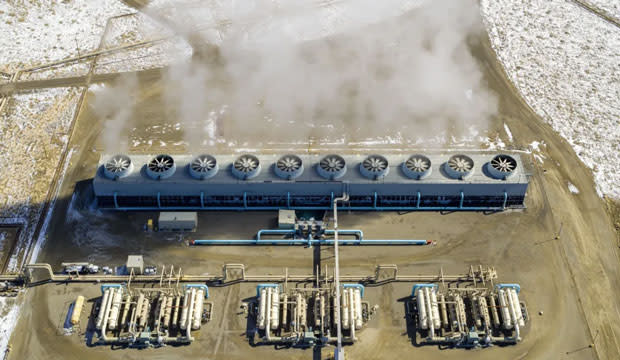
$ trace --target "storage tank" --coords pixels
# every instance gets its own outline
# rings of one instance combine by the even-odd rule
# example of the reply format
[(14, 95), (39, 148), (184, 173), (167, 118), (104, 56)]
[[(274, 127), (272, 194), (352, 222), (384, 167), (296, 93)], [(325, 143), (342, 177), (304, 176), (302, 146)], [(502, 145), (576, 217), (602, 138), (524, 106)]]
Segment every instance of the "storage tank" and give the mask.
[(441, 323), (439, 313), (439, 308), (437, 300), (436, 292), (436, 288), (429, 289), (430, 292), (431, 306), (433, 318), (433, 324), (435, 329), (439, 329), (441, 327)]
[(277, 287), (273, 287), (275, 288), (272, 288), (271, 299), (271, 312), (270, 316), (271, 328), (272, 330), (276, 330), (278, 328), (279, 322), (279, 290)]
[(99, 331), (102, 328), (104, 316), (107, 308), (107, 304), (109, 300), (110, 294), (113, 289), (111, 288), (106, 288), (102, 299), (101, 304), (96, 322), (96, 327)]
[(354, 295), (356, 319), (355, 324), (357, 330), (361, 329), (361, 328), (363, 324), (362, 312), (361, 297), (361, 293), (359, 288), (354, 288), (356, 289), (352, 289)]
[(417, 289), (416, 298), (417, 302), (418, 316), (418, 324), (420, 328), (424, 330), (428, 329), (428, 320), (426, 306), (425, 295), (424, 297), (423, 287)]
[(508, 330), (513, 328), (513, 326), (510, 313), (508, 300), (505, 292), (503, 289), (499, 289), (501, 290), (498, 290), (498, 297), (501, 309), (503, 324), (504, 324), (504, 328)]
[(348, 289), (344, 289), (342, 292), (341, 301), (341, 310), (342, 324), (342, 328), (346, 330), (349, 329), (349, 302)]
[(201, 325), (202, 315), (203, 311), (204, 299), (205, 293), (204, 295), (204, 290), (200, 289), (197, 289), (196, 293), (196, 297), (194, 305), (192, 330), (196, 330), (200, 329)]
[(120, 288), (116, 289), (116, 290), (112, 299), (112, 303), (108, 320), (108, 328), (111, 330), (115, 330), (117, 326), (118, 322), (118, 317), (120, 312), (120, 308), (122, 299), (122, 293)]
[(266, 300), (267, 293), (267, 289), (265, 288), (261, 288), (260, 292), (259, 301), (259, 311), (257, 321), (259, 329), (264, 330), (265, 328), (266, 309), (266, 305), (267, 299)]
[(74, 303), (73, 309), (71, 314), (70, 321), (72, 325), (76, 325), (79, 323), (80, 317), (84, 302), (84, 296), (80, 295), (79, 295)]
[(186, 330), (187, 326), (188, 313), (189, 309), (189, 304), (191, 296), (191, 292), (189, 288), (185, 290), (185, 295), (183, 299), (183, 305), (181, 313), (181, 317), (179, 325), (181, 330)]

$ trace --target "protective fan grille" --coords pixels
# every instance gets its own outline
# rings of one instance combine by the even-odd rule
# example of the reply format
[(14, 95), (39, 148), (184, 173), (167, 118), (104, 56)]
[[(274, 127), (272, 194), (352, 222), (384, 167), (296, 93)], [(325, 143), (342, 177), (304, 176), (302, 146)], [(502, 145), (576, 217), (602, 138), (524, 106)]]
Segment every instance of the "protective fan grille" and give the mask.
[(430, 167), (430, 161), (427, 159), (423, 158), (419, 156), (411, 156), (405, 163), (406, 168), (414, 172), (418, 172), (421, 173), (427, 171)]
[(163, 173), (169, 171), (174, 165), (174, 161), (172, 157), (168, 155), (158, 155), (149, 162), (148, 165), (149, 170), (155, 173)]
[(384, 158), (380, 156), (372, 155), (367, 158), (362, 162), (362, 166), (368, 171), (372, 173), (380, 173), (386, 170), (388, 166), (387, 160)]
[(281, 171), (287, 173), (293, 173), (297, 171), (301, 168), (301, 161), (298, 157), (294, 156), (286, 155), (279, 159), (276, 164), (277, 168)]
[(202, 173), (206, 174), (213, 170), (216, 166), (216, 161), (213, 157), (206, 155), (202, 155), (195, 158), (190, 165), (192, 170), (198, 173)]
[(456, 156), (451, 157), (449, 161), (448, 162), (448, 166), (454, 171), (460, 173), (466, 173), (472, 170), (473, 166), (473, 162), (469, 157), (454, 155)]
[(343, 158), (339, 156), (335, 155), (329, 155), (320, 160), (319, 166), (325, 171), (329, 173), (336, 173), (341, 171), (344, 169), (345, 163)]
[(119, 174), (124, 172), (129, 169), (131, 164), (131, 160), (127, 156), (121, 155), (116, 155), (106, 162), (105, 169), (109, 172), (113, 174)]
[(498, 155), (493, 158), (491, 162), (491, 166), (496, 170), (503, 173), (510, 173), (515, 170), (517, 165), (515, 160), (511, 157), (503, 155)]
[(255, 157), (251, 155), (244, 155), (235, 160), (233, 165), (236, 170), (241, 173), (248, 174), (254, 171), (258, 168), (259, 164), (259, 160)]

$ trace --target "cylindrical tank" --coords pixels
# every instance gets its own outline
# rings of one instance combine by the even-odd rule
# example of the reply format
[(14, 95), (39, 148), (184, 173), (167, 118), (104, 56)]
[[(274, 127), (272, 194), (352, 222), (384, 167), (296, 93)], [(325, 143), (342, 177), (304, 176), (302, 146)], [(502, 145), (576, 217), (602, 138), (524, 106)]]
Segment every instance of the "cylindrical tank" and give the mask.
[(320, 314), (322, 326), (322, 329), (324, 329), (326, 325), (326, 308), (325, 303), (326, 299), (327, 299), (325, 295), (321, 295), (320, 300)]
[(508, 307), (509, 306), (507, 298), (504, 290), (500, 289), (498, 292), (498, 297), (501, 309), (503, 324), (505, 329), (512, 329), (513, 326), (510, 314), (510, 311)]
[(164, 303), (164, 299), (163, 294), (162, 296), (158, 296), (154, 315), (154, 328), (156, 328), (160, 326), (162, 314), (162, 310)]
[(305, 326), (306, 325), (301, 323), (301, 319), (303, 310), (303, 304), (302, 299), (303, 299), (300, 293), (297, 293), (296, 297), (295, 306), (295, 315), (296, 327), (297, 327), (296, 331), (300, 330), (302, 325), (305, 327)]
[(267, 298), (267, 289), (265, 288), (261, 288), (260, 292), (259, 301), (259, 311), (257, 319), (258, 326), (261, 330), (265, 329), (266, 306), (267, 301), (266, 296)]
[(315, 322), (315, 326), (316, 328), (320, 328), (321, 324), (320, 307), (320, 295), (318, 292), (315, 296), (314, 301), (314, 308), (313, 313)]
[(460, 295), (456, 294), (454, 297), (457, 306), (456, 307), (458, 319), (460, 323), (463, 330), (466, 330), (467, 326), (467, 322), (466, 313), (465, 307), (463, 299)]
[(422, 287), (417, 289), (416, 294), (418, 314), (418, 324), (420, 328), (424, 330), (428, 329), (428, 321), (426, 305), (425, 297), (424, 292)]
[(282, 296), (282, 310), (281, 325), (283, 329), (286, 329), (287, 324), (288, 320), (288, 312), (287, 314), (288, 308), (288, 297), (286, 293), (285, 292)]
[(172, 311), (174, 298), (171, 296), (167, 296), (166, 306), (164, 312), (163, 328), (167, 328), (170, 326), (170, 322)]
[(341, 312), (342, 324), (342, 328), (346, 330), (349, 329), (349, 306), (348, 289), (343, 289), (341, 299)]
[(173, 314), (171, 327), (176, 328), (178, 325), (178, 320), (179, 310), (181, 303), (181, 297), (180, 295), (176, 295), (175, 298), (174, 309)]
[(191, 329), (192, 325), (192, 322), (195, 315), (194, 312), (194, 305), (196, 301), (196, 288), (191, 288), (191, 291), (189, 297), (187, 318), (185, 326), (186, 330), (187, 328)]
[(474, 295), (470, 297), (471, 303), (471, 307), (472, 315), (476, 327), (479, 328), (482, 326), (482, 321), (481, 316), (478, 305), (477, 304), (478, 300), (478, 296)]
[(519, 300), (518, 295), (515, 289), (511, 288), (507, 290), (512, 298), (513, 306), (517, 319), (519, 326), (523, 326), (525, 325)]
[(275, 331), (278, 327), (279, 323), (279, 289), (276, 287), (272, 289), (271, 298), (271, 315), (270, 313), (271, 321), (271, 329)]
[(149, 314), (151, 309), (151, 304), (148, 298), (145, 297), (144, 300), (142, 308), (142, 312), (140, 317), (139, 326), (144, 329), (148, 323)]
[(104, 315), (107, 309), (107, 304), (109, 300), (111, 291), (114, 290), (111, 288), (106, 288), (102, 299), (101, 304), (98, 315), (96, 321), (96, 327), (99, 331), (102, 328)]
[(488, 297), (489, 302), (491, 310), (491, 314), (493, 319), (493, 325), (495, 328), (499, 327), (501, 323), (497, 309), (497, 305), (495, 300), (495, 296), (491, 293)]
[(183, 300), (183, 304), (181, 314), (181, 318), (179, 324), (179, 326), (181, 330), (185, 330), (186, 329), (188, 314), (188, 308), (190, 300), (191, 294), (191, 290), (187, 289), (184, 296)]
[[(350, 328), (353, 330), (356, 329), (355, 320), (356, 322), (356, 312), (354, 293), (354, 289), (350, 289), (349, 292), (349, 298), (350, 324)], [(352, 330), (352, 336), (354, 334)]]
[(443, 294), (439, 294), (439, 302), (441, 314), (441, 318), (443, 327), (447, 329), (449, 326), (449, 321), (447, 313), (447, 309), (445, 300), (445, 296)]
[(488, 307), (487, 302), (484, 296), (479, 296), (478, 299), (478, 303), (479, 311), (482, 317), (484, 324), (485, 327), (490, 327), (491, 325)]
[(159, 318), (161, 323), (160, 326), (165, 326), (163, 317), (164, 318), (166, 310), (166, 308), (168, 305), (168, 298), (167, 296), (162, 294), (161, 297), (161, 304), (159, 310)]
[(70, 317), (70, 321), (72, 325), (77, 325), (79, 322), (80, 317), (84, 302), (84, 296), (80, 295), (79, 295), (74, 303), (73, 309)]
[(127, 316), (128, 316), (131, 304), (131, 296), (128, 294), (126, 294), (123, 303), (124, 303), (123, 310), (121, 318), (120, 326), (121, 330), (125, 325), (127, 321)]
[(199, 288), (196, 292), (196, 298), (194, 308), (194, 315), (193, 319), (192, 330), (196, 330), (200, 329), (201, 325), (203, 309), (204, 301), (204, 290), (200, 289)]
[(112, 299), (112, 303), (108, 320), (108, 327), (110, 330), (114, 330), (117, 328), (118, 320), (122, 298), (122, 292), (120, 288), (116, 289), (116, 290)]
[(136, 304), (136, 313), (135, 311), (136, 317), (136, 321), (137, 319), (138, 321), (142, 314), (142, 308), (144, 305), (144, 301), (145, 299), (144, 294), (140, 293)]
[(307, 313), (307, 303), (306, 298), (302, 296), (301, 299), (300, 318), (300, 326), (303, 326), (303, 329), (306, 330), (307, 328), (307, 321), (306, 317)]
[(431, 307), (433, 316), (434, 328), (438, 330), (441, 326), (441, 321), (439, 313), (439, 306), (437, 301), (436, 290), (435, 288), (431, 288), (433, 289), (429, 289), (430, 293), (431, 303)]
[(361, 293), (359, 288), (356, 288), (352, 291), (354, 291), (355, 310), (356, 318), (356, 325), (355, 325), (357, 330), (361, 329), (361, 328), (363, 324), (362, 312), (361, 297)]

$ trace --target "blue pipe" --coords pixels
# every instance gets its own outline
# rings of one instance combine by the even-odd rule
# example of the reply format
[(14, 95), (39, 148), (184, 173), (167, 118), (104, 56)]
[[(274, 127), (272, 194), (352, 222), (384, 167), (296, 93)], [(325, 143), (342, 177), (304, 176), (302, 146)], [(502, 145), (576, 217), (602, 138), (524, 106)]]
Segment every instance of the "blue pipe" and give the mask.
[(159, 209), (161, 209), (160, 193), (159, 191), (157, 194), (157, 204)]
[(117, 192), (114, 192), (113, 195), (115, 208), (118, 209), (119, 209), (117, 198)]
[(459, 209), (462, 209), (463, 207), (464, 198), (464, 194), (462, 190), (460, 193), (460, 198)]
[(205, 291), (204, 295), (205, 299), (208, 299), (209, 297), (209, 293), (208, 286), (203, 284), (187, 284), (185, 285), (184, 286), (184, 290), (188, 289), (189, 288), (196, 288), (201, 289)]
[(359, 284), (342, 284), (343, 288), (355, 288), (360, 289), (360, 294), (362, 299), (364, 296), (364, 291), (365, 289), (363, 285)]
[(506, 208), (507, 200), (508, 196), (506, 191), (504, 191), (504, 200), (503, 204), (502, 209), (505, 209)]
[[(449, 211), (501, 211), (506, 209), (502, 206), (496, 207), (456, 207), (452, 206), (438, 207), (407, 207), (403, 206), (393, 207), (377, 207), (377, 208), (365, 206), (339, 206), (339, 210), (364, 211)], [(220, 211), (241, 211), (245, 210), (252, 211), (279, 210), (283, 208), (280, 206), (249, 206), (246, 208), (237, 206), (233, 207), (213, 206), (209, 206), (202, 208), (198, 206), (172, 206), (170, 207), (116, 207), (117, 210), (126, 211), (148, 211), (167, 210), (186, 211), (197, 210)], [(292, 208), (296, 210), (331, 210), (332, 206), (301, 206)], [(104, 210), (107, 208), (101, 208)]]
[(259, 242), (261, 240), (261, 236), (264, 235), (286, 235), (295, 234), (296, 231), (293, 229), (262, 229), (257, 232), (256, 238)]
[(123, 287), (119, 284), (105, 284), (101, 285), (101, 290), (102, 294), (104, 293), (106, 289), (111, 288), (119, 288)]
[[(322, 240), (318, 239), (279, 239), (259, 240), (249, 239), (245, 240), (235, 239), (221, 239), (195, 240), (191, 241), (192, 245), (268, 245), (304, 245), (309, 246), (322, 244), (323, 245), (332, 245), (336, 242), (332, 239), (326, 239)], [(339, 240), (339, 245), (425, 245), (430, 244), (430, 241), (424, 240), (381, 239), (376, 239), (368, 240), (365, 239), (361, 240)]]
[(201, 192), (200, 195), (200, 202), (201, 208), (204, 208), (204, 192)]
[(416, 284), (412, 287), (412, 291), (411, 296), (414, 297), (415, 297), (416, 290), (419, 288), (429, 287), (430, 288), (436, 288), (439, 286), (435, 284), (427, 284), (419, 283), (421, 284)]
[(255, 297), (259, 298), (260, 296), (260, 292), (262, 288), (279, 288), (281, 287), (277, 284), (263, 283), (262, 284), (258, 284), (256, 288), (257, 294), (257, 296)]
[(496, 285), (497, 290), (498, 289), (507, 288), (511, 288), (515, 289), (517, 293), (520, 293), (520, 289), (521, 289), (519, 284), (513, 283), (511, 284), (500, 284)]
[(416, 208), (419, 209), (420, 207), (421, 198), (421, 194), (419, 190), (417, 193), (417, 201)]

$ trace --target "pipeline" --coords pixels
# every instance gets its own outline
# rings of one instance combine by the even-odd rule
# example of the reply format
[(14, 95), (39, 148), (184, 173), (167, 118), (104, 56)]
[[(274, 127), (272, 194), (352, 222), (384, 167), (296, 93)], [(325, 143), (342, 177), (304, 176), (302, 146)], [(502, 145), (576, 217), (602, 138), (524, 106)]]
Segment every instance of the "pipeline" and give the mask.
[[(303, 245), (307, 246), (320, 245), (333, 245), (336, 241), (332, 239), (273, 239), (267, 240), (263, 239), (259, 240), (242, 240), (234, 239), (230, 240), (226, 239), (210, 239), (208, 240), (194, 240), (190, 241), (190, 245), (231, 245), (235, 246), (252, 245)], [(373, 239), (369, 240), (365, 239), (347, 240), (339, 240), (337, 244), (342, 245), (405, 245), (414, 246), (429, 245), (433, 243), (429, 240), (415, 240), (393, 239)]]

